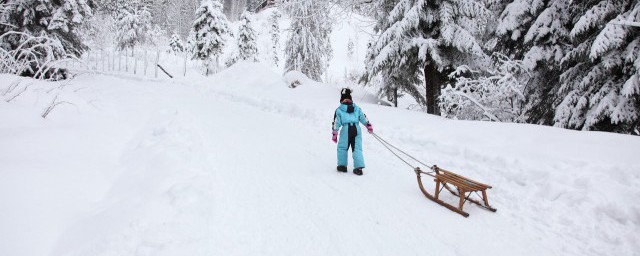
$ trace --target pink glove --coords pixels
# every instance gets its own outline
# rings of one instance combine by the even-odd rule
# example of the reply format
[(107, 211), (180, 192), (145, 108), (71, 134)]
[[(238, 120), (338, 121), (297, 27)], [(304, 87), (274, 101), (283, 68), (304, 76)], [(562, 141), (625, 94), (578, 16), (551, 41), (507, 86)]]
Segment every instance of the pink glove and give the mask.
[(371, 124), (369, 123), (367, 123), (366, 127), (369, 133), (372, 134), (373, 132), (373, 128)]
[(332, 141), (335, 143), (337, 143), (337, 139), (338, 133), (337, 131), (332, 131)]

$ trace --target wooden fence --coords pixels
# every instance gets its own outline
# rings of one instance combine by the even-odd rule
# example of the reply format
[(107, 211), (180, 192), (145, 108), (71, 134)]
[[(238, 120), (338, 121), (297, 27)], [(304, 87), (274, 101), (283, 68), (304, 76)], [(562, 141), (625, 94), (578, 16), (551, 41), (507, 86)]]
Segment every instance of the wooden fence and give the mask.
[(188, 53), (169, 53), (158, 50), (141, 49), (132, 51), (130, 50), (125, 51), (109, 50), (96, 50), (85, 53), (80, 60), (83, 65), (73, 62), (65, 67), (72, 68), (87, 67), (93, 71), (108, 73), (115, 73), (136, 75), (148, 77), (167, 77), (186, 76), (188, 68), (196, 63), (188, 58)]

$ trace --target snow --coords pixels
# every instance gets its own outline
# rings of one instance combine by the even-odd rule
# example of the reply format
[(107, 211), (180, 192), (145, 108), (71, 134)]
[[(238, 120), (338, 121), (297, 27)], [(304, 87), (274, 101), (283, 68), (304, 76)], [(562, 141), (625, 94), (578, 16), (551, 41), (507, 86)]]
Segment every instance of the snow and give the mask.
[[(467, 204), (468, 218), (462, 217), (426, 199), (419, 190), (412, 170), (394, 157), (370, 135), (364, 134), (364, 152), (367, 165), (364, 176), (335, 172), (335, 146), (330, 139), (330, 123), (339, 98), (339, 86), (310, 82), (291, 90), (281, 75), (261, 64), (241, 62), (207, 79), (199, 76), (161, 80), (112, 75), (82, 74), (60, 89), (58, 84), (23, 79), (20, 86), (33, 83), (24, 93), (9, 103), (0, 99), (0, 250), (6, 255), (332, 255), (415, 255), (429, 253), (448, 255), (639, 255), (640, 207), (635, 204), (640, 193), (639, 137), (616, 134), (574, 131), (544, 126), (450, 120), (418, 112), (382, 106), (363, 90), (356, 89), (354, 100), (362, 107), (379, 135), (422, 160), (493, 185), (488, 192), (490, 203), (499, 210), (495, 214)], [(73, 104), (60, 105), (45, 119), (39, 117), (55, 95)], [(0, 94), (18, 77), (1, 75)], [(428, 189), (433, 189), (430, 179), (425, 179)], [(451, 195), (444, 195), (445, 200), (456, 201)]]
[[(175, 79), (160, 74), (157, 79), (113, 73), (83, 73), (70, 81), (50, 83), (0, 74), (0, 228), (0, 255), (426, 255), (640, 255), (640, 207), (636, 202), (640, 194), (640, 137), (617, 134), (576, 131), (533, 125), (450, 120), (400, 108), (392, 108), (371, 93), (377, 88), (360, 88), (345, 78), (361, 74), (372, 21), (354, 14), (337, 21), (331, 34), (333, 57), (321, 84), (296, 71), (283, 74), (284, 55), (279, 55), (280, 66), (266, 65), (273, 62), (268, 20), (272, 9), (256, 14), (260, 63), (241, 62), (213, 76), (202, 77), (197, 62), (190, 62), (183, 71), (186, 55), (161, 55), (160, 63)], [(490, 203), (499, 210), (495, 214), (469, 204), (464, 207), (471, 216), (466, 219), (426, 199), (418, 188), (413, 172), (368, 134), (364, 134), (365, 176), (335, 172), (336, 146), (331, 142), (330, 125), (343, 85), (354, 89), (353, 99), (364, 110), (378, 135), (422, 160), (494, 186), (488, 192)], [(528, 55), (529, 60), (552, 59), (560, 52), (557, 48), (541, 48)], [(291, 21), (284, 16), (278, 21), (282, 30), (280, 46), (284, 46)], [(631, 94), (638, 89), (637, 78), (624, 86), (624, 93)], [(232, 55), (237, 44), (229, 43), (221, 62)], [(44, 120), (41, 116), (53, 102), (67, 102), (56, 106)], [(504, 24), (505, 33), (521, 31), (515, 24)], [(544, 5), (541, 1), (530, 1), (533, 14)], [(457, 199), (446, 193), (443, 200), (456, 204)], [(577, 95), (574, 101), (588, 104), (586, 97)], [(616, 110), (625, 108), (627, 102), (620, 98)], [(577, 114), (567, 107), (570, 118), (585, 118)], [(427, 47), (426, 40), (413, 40), (413, 44)], [(301, 86), (288, 88), (292, 80), (302, 81)], [(427, 189), (433, 190), (433, 181), (424, 178)], [(354, 42), (354, 54), (349, 54), (348, 41)], [(403, 105), (416, 103), (407, 96)], [(237, 32), (238, 23), (229, 25)]]

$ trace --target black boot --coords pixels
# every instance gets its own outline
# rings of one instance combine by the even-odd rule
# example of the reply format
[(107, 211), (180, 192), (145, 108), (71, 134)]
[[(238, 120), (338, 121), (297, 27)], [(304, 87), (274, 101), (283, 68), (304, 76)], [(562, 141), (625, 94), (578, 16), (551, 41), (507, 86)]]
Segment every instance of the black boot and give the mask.
[(355, 168), (353, 171), (353, 173), (360, 176), (361, 175), (363, 175), (363, 168)]
[(340, 172), (347, 172), (347, 167), (345, 166), (337, 166), (337, 171)]

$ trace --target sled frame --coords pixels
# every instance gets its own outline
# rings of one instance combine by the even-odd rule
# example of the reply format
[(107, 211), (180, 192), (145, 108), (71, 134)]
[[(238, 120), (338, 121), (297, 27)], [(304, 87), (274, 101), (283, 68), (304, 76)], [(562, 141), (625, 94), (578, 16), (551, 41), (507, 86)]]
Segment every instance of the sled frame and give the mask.
[[(492, 188), (491, 186), (470, 179), (446, 170), (440, 168), (434, 165), (432, 168), (434, 172), (424, 172), (419, 167), (414, 169), (417, 176), (417, 180), (421, 191), (428, 199), (437, 203), (444, 207), (465, 217), (469, 216), (468, 212), (463, 211), (463, 206), (467, 201), (477, 205), (486, 210), (496, 212), (497, 210), (489, 205), (486, 189)], [(459, 198), (459, 203), (457, 207), (443, 201), (439, 198), (440, 194), (443, 189), (447, 189), (450, 193)], [(434, 195), (430, 194), (424, 187), (422, 180), (422, 175), (424, 174), (434, 178), (436, 185)], [(470, 197), (475, 193), (482, 201), (476, 200)]]

